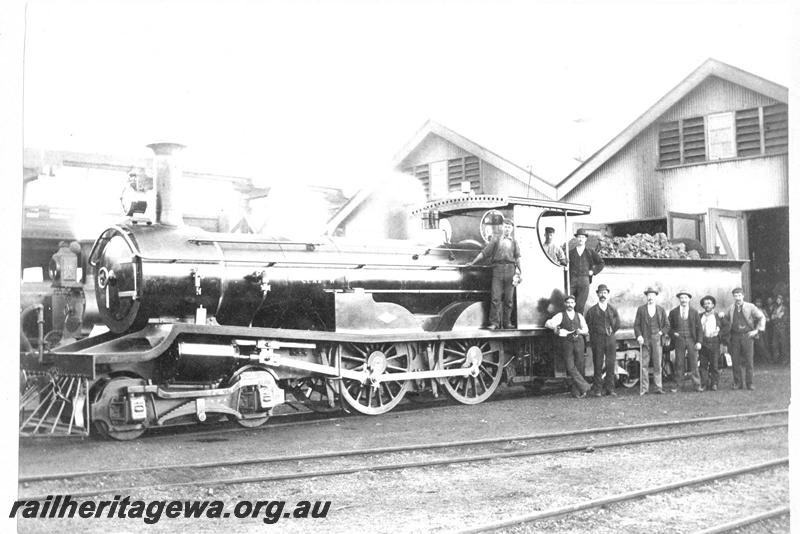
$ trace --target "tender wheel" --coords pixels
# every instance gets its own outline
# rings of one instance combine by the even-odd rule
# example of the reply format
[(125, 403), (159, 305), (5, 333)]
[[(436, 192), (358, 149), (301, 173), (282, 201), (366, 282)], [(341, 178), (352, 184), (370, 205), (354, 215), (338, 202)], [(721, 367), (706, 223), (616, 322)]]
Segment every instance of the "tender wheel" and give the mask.
[[(408, 372), (413, 358), (412, 346), (408, 344), (377, 343), (363, 344), (345, 343), (339, 347), (342, 368), (355, 371), (366, 371), (373, 377), (386, 377), (396, 373)], [(340, 387), (340, 396), (348, 406), (361, 413), (371, 415), (386, 413), (396, 406), (403, 398), (409, 386), (408, 381), (387, 381), (362, 383), (356, 380), (343, 378)]]
[(476, 376), (470, 376), (448, 377), (443, 380), (443, 385), (448, 394), (457, 401), (466, 404), (476, 404), (482, 402), (491, 396), (499, 384), (502, 376), (503, 346), (501, 342), (489, 340), (459, 340), (445, 342), (441, 349), (441, 358), (442, 368), (446, 370), (470, 367), (477, 364), (478, 371)]
[(94, 427), (102, 436), (120, 441), (132, 440), (141, 436), (146, 430), (144, 424), (134, 425), (127, 422), (127, 399), (125, 393), (126, 388), (133, 385), (144, 385), (144, 380), (124, 377), (117, 377), (109, 380), (98, 394), (92, 410), (95, 419)]
[(304, 405), (313, 411), (320, 413), (329, 413), (337, 411), (341, 409), (335, 397), (335, 387), (330, 380), (320, 377), (308, 377), (298, 380), (297, 385), (293, 388), (292, 392), (298, 400), (302, 401)]

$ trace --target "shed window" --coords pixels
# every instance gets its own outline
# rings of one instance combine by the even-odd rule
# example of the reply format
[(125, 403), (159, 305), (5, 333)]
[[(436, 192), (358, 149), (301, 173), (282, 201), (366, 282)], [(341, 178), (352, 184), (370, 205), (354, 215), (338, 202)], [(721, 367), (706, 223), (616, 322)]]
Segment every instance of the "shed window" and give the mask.
[(734, 118), (734, 114), (732, 112), (709, 115), (707, 119), (708, 160), (715, 160), (736, 157)]

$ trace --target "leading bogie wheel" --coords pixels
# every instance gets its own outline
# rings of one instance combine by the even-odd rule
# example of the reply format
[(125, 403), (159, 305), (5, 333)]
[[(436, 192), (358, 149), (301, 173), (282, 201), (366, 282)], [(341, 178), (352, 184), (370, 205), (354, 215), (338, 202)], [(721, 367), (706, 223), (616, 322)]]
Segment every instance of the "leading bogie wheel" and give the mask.
[[(259, 406), (259, 401), (260, 393), (258, 385), (253, 384), (240, 388), (238, 392), (238, 398), (236, 408), (243, 417), (234, 419), (237, 424), (245, 428), (256, 428), (262, 426), (269, 420), (271, 412), (265, 413)], [(248, 368), (235, 373), (233, 383), (240, 374), (248, 373), (249, 374), (263, 374), (271, 381), (271, 376), (267, 371)]]
[(371, 415), (386, 413), (400, 403), (409, 387), (409, 382), (405, 380), (391, 381), (392, 374), (409, 372), (413, 356), (413, 346), (406, 343), (344, 343), (338, 349), (342, 368), (353, 371), (362, 372), (374, 379), (380, 377), (381, 381), (369, 380), (363, 382), (350, 378), (342, 378), (340, 385), (340, 396), (346, 405), (360, 413)]
[(130, 386), (139, 386), (145, 384), (144, 380), (126, 377), (116, 377), (108, 380), (97, 395), (93, 411), (97, 411), (99, 416), (95, 418), (94, 427), (101, 436), (120, 441), (126, 441), (135, 439), (141, 436), (147, 430), (143, 424), (133, 425), (127, 422), (127, 406), (126, 389)]
[(442, 368), (447, 370), (477, 366), (477, 373), (473, 375), (449, 377), (443, 378), (443, 386), (449, 395), (455, 400), (464, 404), (477, 404), (489, 398), (497, 388), (501, 380), (504, 357), (503, 345), (501, 341), (476, 339), (474, 340), (460, 340), (446, 341), (441, 345), (440, 356)]

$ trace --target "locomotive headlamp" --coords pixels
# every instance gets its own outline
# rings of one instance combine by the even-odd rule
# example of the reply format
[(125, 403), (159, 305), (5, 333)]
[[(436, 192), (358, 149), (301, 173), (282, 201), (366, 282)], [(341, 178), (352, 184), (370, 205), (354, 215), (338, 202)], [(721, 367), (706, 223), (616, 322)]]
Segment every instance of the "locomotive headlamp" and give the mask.
[(78, 276), (78, 255), (80, 252), (80, 245), (74, 243), (68, 245), (66, 241), (62, 241), (59, 245), (59, 249), (51, 258), (48, 269), (49, 275), (54, 285), (58, 285), (63, 287), (79, 285)]

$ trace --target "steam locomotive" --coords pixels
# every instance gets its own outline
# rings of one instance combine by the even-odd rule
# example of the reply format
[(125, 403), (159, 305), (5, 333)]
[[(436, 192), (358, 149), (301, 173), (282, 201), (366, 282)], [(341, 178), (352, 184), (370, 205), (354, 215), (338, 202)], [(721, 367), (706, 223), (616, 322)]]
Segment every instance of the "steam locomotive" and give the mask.
[[(463, 404), (477, 404), (489, 398), (501, 382), (531, 385), (540, 377), (556, 376), (560, 371), (552, 355), (552, 335), (543, 327), (547, 317), (560, 310), (569, 283), (566, 271), (545, 256), (538, 229), (561, 222), (567, 230), (569, 217), (589, 213), (589, 206), (535, 199), (470, 194), (428, 203), (413, 212), (437, 242), (394, 239), (374, 242), (327, 236), (312, 241), (213, 233), (183, 225), (174, 184), (181, 176), (173, 154), (179, 145), (155, 144), (158, 197), (155, 221), (136, 216), (136, 205), (127, 221), (103, 230), (87, 257), (99, 316), (107, 331), (47, 350), (24, 350), (21, 359), (20, 434), (24, 436), (100, 434), (118, 440), (136, 439), (149, 428), (229, 418), (248, 428), (265, 424), (275, 407), (285, 402), (287, 393), (317, 409), (333, 409), (340, 404), (353, 411), (371, 415), (389, 412), (409, 394), (445, 392)], [(491, 274), (487, 267), (467, 265), (502, 226), (503, 217), (512, 217), (522, 252), (525, 282), (518, 286), (512, 318), (517, 329), (486, 331)]]

